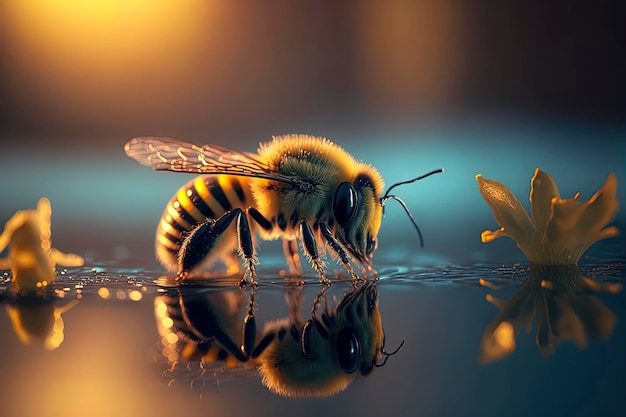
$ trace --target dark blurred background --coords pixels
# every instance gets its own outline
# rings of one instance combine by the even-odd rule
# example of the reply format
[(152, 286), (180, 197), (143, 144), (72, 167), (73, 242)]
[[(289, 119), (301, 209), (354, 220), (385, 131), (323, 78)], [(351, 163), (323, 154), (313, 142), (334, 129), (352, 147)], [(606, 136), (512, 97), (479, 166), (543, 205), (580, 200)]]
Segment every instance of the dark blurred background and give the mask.
[[(150, 171), (125, 157), (122, 145), (133, 136), (155, 135), (172, 136), (199, 143), (216, 143), (251, 151), (275, 134), (306, 133), (330, 137), (360, 159), (369, 160), (380, 169), (388, 184), (443, 166), (446, 173), (397, 190), (413, 210), (427, 241), (426, 253), (409, 245), (404, 256), (427, 253), (442, 260), (483, 259), (486, 251), (479, 241), (480, 231), (497, 226), (476, 188), (475, 173), (503, 181), (527, 204), (530, 179), (537, 165), (554, 176), (565, 197), (580, 191), (586, 200), (601, 186), (609, 172), (617, 173), (623, 203), (626, 159), (626, 36), (624, 2), (547, 1), (469, 2), (445, 0), (410, 1), (294, 2), (103, 0), (5, 0), (0, 3), (0, 108), (2, 113), (0, 167), (0, 223), (18, 209), (33, 207), (40, 196), (49, 196), (53, 209), (53, 238), (61, 249), (93, 254), (95, 260), (120, 256), (151, 260), (153, 231), (166, 201), (189, 177)], [(408, 224), (401, 209), (389, 208), (380, 240), (390, 247), (406, 239)], [(491, 253), (514, 247), (512, 242), (491, 243)]]

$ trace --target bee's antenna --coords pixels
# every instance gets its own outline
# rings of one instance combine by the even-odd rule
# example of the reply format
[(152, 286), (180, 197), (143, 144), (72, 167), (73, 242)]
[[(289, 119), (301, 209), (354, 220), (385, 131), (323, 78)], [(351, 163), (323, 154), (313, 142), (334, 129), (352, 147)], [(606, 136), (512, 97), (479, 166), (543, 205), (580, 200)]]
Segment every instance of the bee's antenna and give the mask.
[(394, 195), (388, 195), (390, 196), (386, 196), (380, 200), (383, 205), (384, 209), (384, 205), (387, 200), (392, 199), (398, 201), (404, 209), (410, 219), (418, 234), (420, 240), (420, 244), (422, 248), (424, 247), (423, 238), (420, 230), (408, 208), (406, 204), (398, 197)]
[(379, 363), (375, 363), (376, 368), (377, 367), (381, 367), (385, 365), (389, 357), (397, 353), (403, 346), (405, 342), (406, 341), (402, 341), (400, 345), (392, 352), (391, 353), (387, 353), (384, 348), (384, 345), (381, 349), (381, 352), (384, 356), (383, 362)]
[(440, 168), (429, 172), (425, 174), (410, 180), (399, 182), (392, 185), (389, 188), (380, 200), (381, 204), (383, 207), (383, 215), (384, 213), (384, 208), (385, 204), (389, 199), (393, 199), (399, 202), (404, 209), (410, 219), (418, 234), (420, 241), (421, 247), (424, 247), (423, 238), (421, 232), (408, 208), (406, 204), (398, 197), (394, 195), (389, 195), (390, 191), (395, 187), (401, 185), (408, 184), (427, 177), (434, 174), (443, 172), (443, 168)]
[(399, 182), (392, 185), (389, 188), (381, 199), (382, 202), (382, 200), (386, 200), (391, 190), (395, 187), (401, 185), (408, 184), (427, 177), (434, 174), (443, 172), (444, 170), (441, 168), (429, 172), (425, 174), (410, 180)]

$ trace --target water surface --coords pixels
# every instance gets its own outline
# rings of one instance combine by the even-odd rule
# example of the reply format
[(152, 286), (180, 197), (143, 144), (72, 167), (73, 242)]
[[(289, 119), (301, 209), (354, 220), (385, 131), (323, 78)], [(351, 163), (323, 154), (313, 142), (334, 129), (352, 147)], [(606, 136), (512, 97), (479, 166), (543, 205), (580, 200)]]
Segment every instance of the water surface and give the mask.
[[(521, 289), (529, 270), (523, 265), (476, 264), (471, 266), (415, 267), (382, 265), (376, 285), (387, 352), (391, 352), (404, 341), (403, 347), (380, 368), (375, 367), (369, 375), (356, 378), (344, 391), (326, 398), (284, 398), (267, 390), (255, 368), (224, 366), (224, 362), (182, 362), (176, 356), (167, 358), (154, 303), (168, 293), (159, 271), (122, 268), (112, 265), (63, 271), (54, 285), (53, 305), (58, 308), (78, 299), (77, 304), (63, 314), (63, 343), (52, 352), (39, 345), (21, 343), (7, 313), (0, 316), (1, 352), (0, 367), (4, 380), (2, 392), (3, 416), (49, 416), (84, 415), (96, 416), (169, 415), (288, 415), (315, 416), (323, 414), (456, 416), (471, 415), (615, 415), (621, 406), (620, 393), (624, 392), (626, 333), (623, 324), (625, 293), (578, 294), (583, 297), (593, 297), (618, 319), (608, 341), (591, 340), (584, 350), (571, 341), (558, 342), (552, 355), (542, 356), (535, 339), (535, 327), (518, 335), (515, 351), (504, 359), (483, 364), (479, 362), (481, 338), (486, 327), (498, 315), (498, 309), (484, 299), (489, 294), (507, 300)], [(305, 275), (304, 286), (293, 285), (270, 267), (261, 272), (255, 298), (255, 315), (259, 332), (267, 322), (289, 316), (286, 294), (296, 291), (302, 298), (300, 311), (305, 320), (310, 317), (312, 305), (321, 288), (314, 275)], [(598, 282), (624, 283), (626, 262), (615, 255), (604, 259), (587, 259), (580, 272)], [(233, 315), (245, 318), (251, 289), (238, 290), (232, 280), (216, 280), (197, 291), (234, 294), (243, 298), (240, 311)], [(324, 294), (331, 308), (352, 287), (348, 281), (338, 281)], [(20, 304), (10, 293), (8, 272), (2, 285), (3, 304), (14, 306)], [(493, 289), (479, 285), (480, 277), (499, 288)]]

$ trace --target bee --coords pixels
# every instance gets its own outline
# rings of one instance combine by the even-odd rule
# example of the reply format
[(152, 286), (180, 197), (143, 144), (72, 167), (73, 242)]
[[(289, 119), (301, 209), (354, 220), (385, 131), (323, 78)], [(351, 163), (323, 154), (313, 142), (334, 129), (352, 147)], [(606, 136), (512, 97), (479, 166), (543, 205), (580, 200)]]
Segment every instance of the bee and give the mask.
[(257, 235), (263, 240), (281, 239), (290, 274), (300, 275), (302, 271), (297, 241), (301, 241), (301, 248), (322, 284), (329, 285), (324, 258), (327, 245), (354, 281), (361, 280), (352, 263), (365, 275), (372, 271), (372, 261), (386, 201), (394, 199), (400, 202), (420, 235), (419, 229), (405, 204), (397, 197), (388, 193), (395, 186), (411, 182), (442, 170), (437, 170), (420, 177), (394, 185), (383, 195), (384, 182), (378, 170), (370, 164), (358, 161), (338, 145), (325, 138), (303, 135), (274, 136), (271, 142), (259, 145), (257, 153), (242, 152), (215, 145), (200, 146), (166, 137), (136, 137), (124, 145), (126, 154), (141, 163), (160, 170), (201, 174), (181, 187), (166, 206), (156, 231), (156, 254), (163, 266), (183, 280), (201, 266), (221, 261), (227, 266), (229, 273), (240, 273), (242, 264), (244, 273), (239, 285), (256, 284), (256, 268), (259, 263), (256, 251)]
[[(160, 334), (164, 343), (175, 340), (174, 346), (164, 346), (163, 352), (169, 356), (174, 369), (195, 360), (209, 365), (222, 360), (229, 369), (242, 366), (256, 369), (264, 385), (275, 394), (292, 397), (323, 397), (333, 395), (346, 389), (356, 378), (370, 375), (374, 368), (383, 366), (389, 357), (401, 349), (402, 343), (394, 352), (386, 353), (382, 320), (378, 305), (378, 292), (375, 282), (367, 281), (360, 285), (352, 285), (332, 310), (325, 300), (325, 287), (316, 298), (310, 317), (306, 322), (299, 312), (302, 301), (301, 287), (293, 287), (286, 297), (289, 305), (289, 316), (268, 322), (257, 335), (254, 311), (254, 293), (252, 294), (245, 319), (236, 318), (243, 301), (241, 294), (228, 290), (191, 285), (171, 287), (166, 294), (155, 299), (155, 316)], [(325, 307), (321, 314), (317, 309), (323, 299)]]

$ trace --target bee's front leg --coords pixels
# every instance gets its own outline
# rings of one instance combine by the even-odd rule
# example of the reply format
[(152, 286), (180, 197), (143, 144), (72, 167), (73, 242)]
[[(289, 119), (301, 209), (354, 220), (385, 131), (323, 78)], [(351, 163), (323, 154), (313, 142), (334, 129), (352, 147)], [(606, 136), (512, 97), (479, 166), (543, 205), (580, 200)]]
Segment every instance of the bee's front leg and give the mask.
[(350, 264), (350, 260), (345, 250), (337, 240), (328, 227), (324, 222), (320, 222), (319, 225), (322, 235), (327, 241), (331, 247), (340, 258), (343, 265), (350, 275), (353, 282), (358, 281), (363, 279), (358, 276)]
[(322, 284), (328, 286), (332, 284), (331, 280), (326, 277), (325, 270), (325, 265), (322, 259), (319, 257), (316, 240), (310, 227), (306, 221), (303, 218), (300, 222), (303, 249), (309, 258), (313, 268), (319, 275), (319, 279)]

